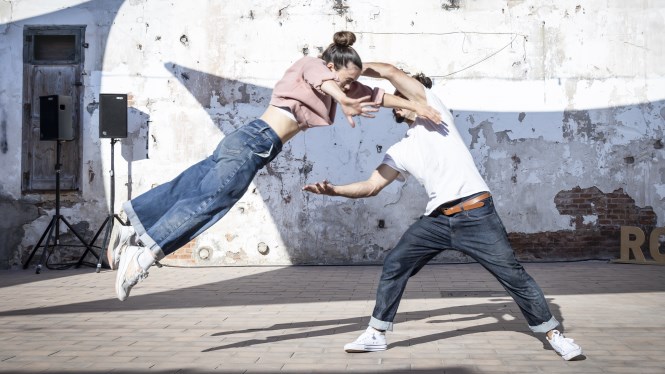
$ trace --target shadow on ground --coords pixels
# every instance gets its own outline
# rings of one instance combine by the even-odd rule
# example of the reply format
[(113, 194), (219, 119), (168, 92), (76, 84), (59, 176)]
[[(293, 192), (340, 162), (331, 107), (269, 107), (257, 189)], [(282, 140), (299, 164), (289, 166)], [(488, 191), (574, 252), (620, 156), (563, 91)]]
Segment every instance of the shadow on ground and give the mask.
[[(416, 312), (406, 312), (398, 313), (394, 322), (401, 323), (436, 318), (426, 323), (435, 324), (457, 323), (472, 321), (478, 321), (476, 325), (459, 329), (438, 332), (410, 339), (389, 343), (388, 349), (399, 347), (407, 347), (471, 334), (498, 331), (512, 331), (534, 336), (527, 326), (520, 313), (516, 311), (517, 307), (507, 295), (505, 298), (491, 299), (490, 302), (429, 310), (420, 310)], [(260, 339), (252, 339), (206, 349), (202, 352), (209, 352), (226, 349), (251, 346), (291, 340), (334, 335), (355, 332), (359, 334), (367, 328), (369, 316), (362, 316), (350, 318), (310, 321), (278, 324), (268, 327), (250, 329), (221, 331), (210, 335), (219, 336), (276, 331), (275, 335)], [(559, 305), (548, 300), (552, 314), (564, 325)], [(540, 339), (543, 344), (543, 349), (551, 349), (544, 339)], [(485, 323), (479, 321), (488, 318), (496, 320), (494, 322)], [(285, 334), (285, 330), (299, 330), (307, 330)], [(432, 330), (440, 330), (436, 326), (432, 326)], [(462, 316), (454, 318), (450, 316)], [(534, 337), (540, 338), (540, 334)], [(311, 328), (322, 328), (317, 330)]]
[[(1, 311), (0, 316), (90, 313), (116, 311), (143, 311), (159, 309), (189, 309), (224, 306), (285, 304), (323, 302), (340, 302), (374, 299), (381, 266), (357, 266), (347, 267), (325, 266), (290, 266), (225, 280), (134, 296), (122, 303), (114, 298), (40, 307), (17, 309)], [(589, 266), (574, 267), (568, 264), (539, 268), (535, 271), (530, 270), (529, 264), (525, 264), (525, 268), (537, 281), (546, 295), (559, 295), (582, 294), (580, 287), (569, 287), (566, 283), (577, 280), (585, 283), (584, 294), (632, 293), (641, 292), (665, 292), (665, 272), (651, 272), (651, 282), (642, 281), (647, 267), (621, 264), (594, 263), (598, 268), (611, 267), (616, 271), (600, 271), (595, 275), (589, 271)], [(477, 271), (478, 264), (458, 264), (454, 265), (432, 264), (424, 268), (422, 273), (437, 272), (437, 279), (450, 273), (450, 280), (442, 280), (425, 291), (413, 290), (408, 285), (403, 299), (430, 299), (446, 297), (486, 297), (506, 295), (498, 282), (486, 271)], [(93, 278), (103, 276), (94, 273), (89, 269), (50, 271), (37, 275), (23, 271), (0, 271), (0, 288), (29, 283), (33, 281), (49, 282), (59, 278), (82, 274), (91, 277), (80, 280), (81, 286), (85, 289), (87, 282), (98, 282)], [(454, 287), (446, 283), (467, 270), (477, 272), (477, 282), (493, 285), (491, 289), (475, 289), (473, 284)], [(198, 269), (176, 269), (170, 268), (166, 271), (182, 271), (185, 277), (193, 277)], [(153, 277), (136, 286), (134, 293), (150, 282), (157, 282)], [(218, 272), (233, 271), (233, 268), (219, 268)], [(113, 284), (108, 282), (108, 294), (112, 292)], [(153, 268), (151, 273), (165, 270)], [(338, 272), (348, 272), (343, 277)], [(409, 285), (417, 279), (417, 274)], [(358, 287), (360, 281), (364, 287)]]

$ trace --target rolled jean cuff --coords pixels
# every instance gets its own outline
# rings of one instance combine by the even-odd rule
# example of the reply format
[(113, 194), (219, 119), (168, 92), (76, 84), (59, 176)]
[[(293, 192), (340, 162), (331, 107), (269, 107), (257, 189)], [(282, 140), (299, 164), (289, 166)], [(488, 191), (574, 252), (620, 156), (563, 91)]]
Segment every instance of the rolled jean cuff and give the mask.
[(161, 248), (147, 233), (145, 229), (140, 220), (136, 214), (131, 204), (131, 201), (126, 201), (122, 206), (122, 208), (125, 212), (130, 223), (134, 229), (139, 240), (143, 245), (151, 251), (156, 260), (160, 260), (165, 256)]
[(539, 325), (535, 326), (529, 326), (532, 332), (537, 333), (546, 333), (551, 330), (555, 328), (559, 325), (559, 322), (553, 317), (552, 317), (547, 321)]
[(391, 331), (393, 331), (393, 323), (379, 320), (372, 316), (368, 325), (378, 330)]

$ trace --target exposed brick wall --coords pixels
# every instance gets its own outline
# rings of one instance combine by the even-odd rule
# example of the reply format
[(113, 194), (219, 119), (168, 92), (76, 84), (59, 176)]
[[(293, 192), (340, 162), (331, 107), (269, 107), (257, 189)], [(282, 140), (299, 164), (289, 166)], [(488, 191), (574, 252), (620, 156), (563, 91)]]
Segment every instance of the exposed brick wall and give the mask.
[(639, 207), (635, 205), (635, 201), (621, 189), (608, 193), (604, 193), (595, 187), (585, 188), (576, 187), (571, 190), (559, 192), (554, 199), (557, 208), (561, 214), (570, 216), (574, 230), (565, 230), (554, 232), (545, 232), (529, 234), (521, 233), (509, 233), (509, 238), (518, 257), (523, 260), (536, 260), (540, 259), (551, 260), (610, 259), (619, 258), (621, 226), (635, 226), (640, 228), (648, 235), (657, 223), (657, 216), (651, 207)]
[(161, 260), (160, 263), (167, 265), (176, 266), (196, 266), (195, 256), (193, 254), (195, 247), (195, 241), (193, 240), (188, 243), (184, 246), (180, 248), (176, 251), (170, 254)]

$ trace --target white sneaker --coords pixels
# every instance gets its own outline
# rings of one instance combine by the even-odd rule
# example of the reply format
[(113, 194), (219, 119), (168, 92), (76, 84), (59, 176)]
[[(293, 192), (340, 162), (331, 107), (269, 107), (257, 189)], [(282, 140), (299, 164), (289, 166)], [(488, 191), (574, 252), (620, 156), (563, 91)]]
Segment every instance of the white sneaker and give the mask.
[(128, 298), (131, 288), (148, 276), (147, 270), (143, 270), (140, 265), (138, 259), (140, 254), (147, 249), (144, 247), (130, 246), (120, 255), (119, 268), (116, 277), (115, 289), (117, 297), (121, 302)]
[(574, 339), (567, 338), (557, 330), (553, 330), (552, 338), (546, 337), (547, 340), (556, 352), (565, 360), (570, 360), (582, 354), (582, 350), (580, 346), (574, 343)]
[(117, 269), (121, 255), (129, 245), (133, 244), (132, 240), (135, 235), (135, 229), (131, 226), (125, 226), (114, 222), (112, 230), (110, 234), (106, 250), (107, 261), (111, 270)]
[(362, 334), (353, 342), (345, 345), (344, 348), (345, 351), (350, 353), (367, 352), (379, 351), (383, 351), (387, 349), (387, 344), (385, 334), (384, 332), (380, 332), (369, 326), (366, 331)]

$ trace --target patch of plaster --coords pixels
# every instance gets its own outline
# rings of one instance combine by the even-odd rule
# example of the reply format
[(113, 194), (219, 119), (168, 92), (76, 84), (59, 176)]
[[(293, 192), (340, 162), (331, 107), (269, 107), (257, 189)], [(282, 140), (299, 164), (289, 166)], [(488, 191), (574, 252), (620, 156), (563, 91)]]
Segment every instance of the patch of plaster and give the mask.
[(665, 199), (665, 184), (655, 184), (654, 187), (660, 199), (663, 200)]
[(583, 218), (583, 222), (581, 222), (585, 225), (595, 225), (598, 221), (598, 216), (594, 215), (583, 215), (582, 218)]

